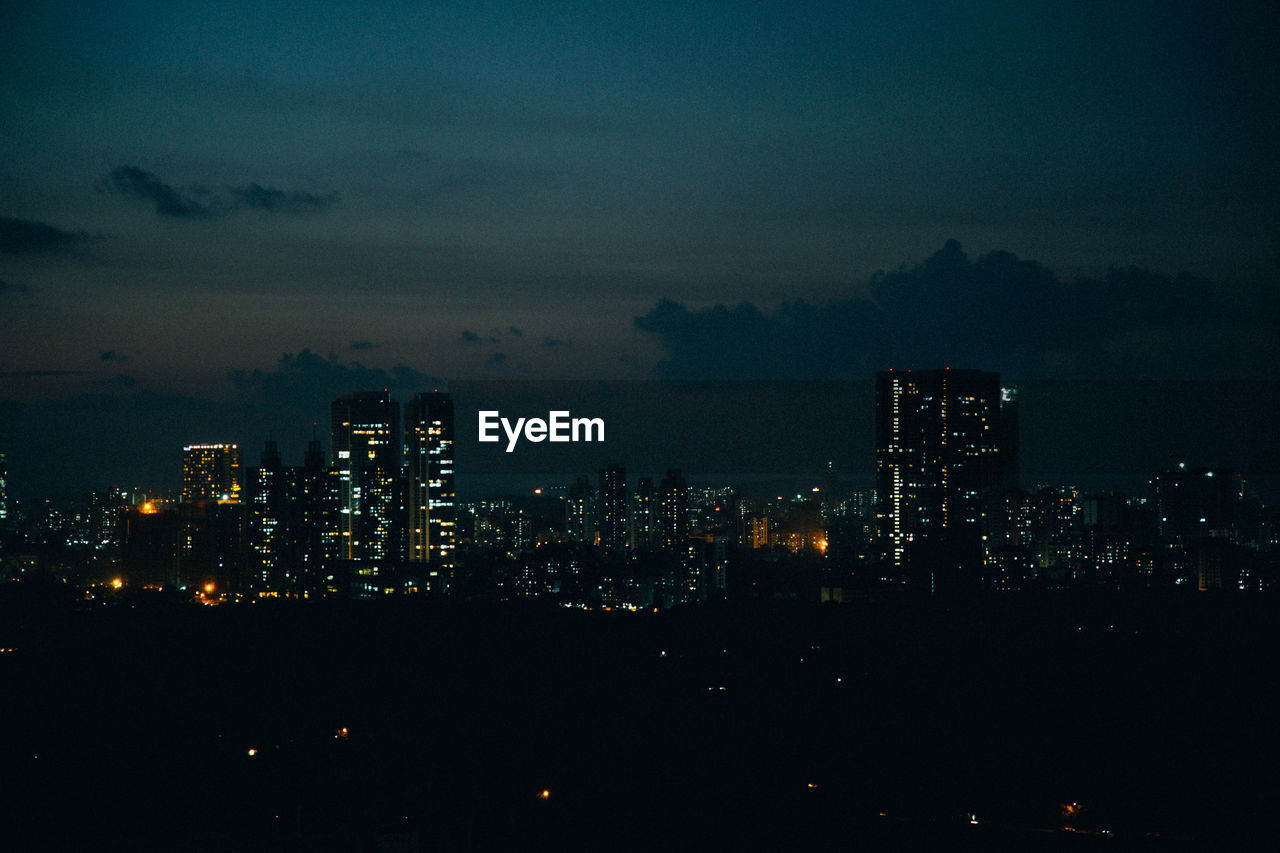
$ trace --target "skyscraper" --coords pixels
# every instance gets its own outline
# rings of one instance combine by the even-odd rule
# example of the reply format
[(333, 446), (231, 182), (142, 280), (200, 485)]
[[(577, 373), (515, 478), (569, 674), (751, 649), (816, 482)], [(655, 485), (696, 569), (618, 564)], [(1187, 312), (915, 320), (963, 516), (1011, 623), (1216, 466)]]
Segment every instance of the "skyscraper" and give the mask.
[(241, 450), (236, 444), (197, 444), (184, 447), (182, 455), (182, 500), (178, 510), (180, 533), (177, 580), (180, 586), (203, 587), (212, 583), (219, 593), (245, 587), (244, 516), (241, 500), (242, 489)]
[(434, 590), (447, 591), (451, 585), (455, 566), (456, 527), (454, 457), (454, 414), (453, 403), (448, 393), (424, 392), (416, 395), (407, 406), (405, 432), (408, 463), (408, 561), (414, 564), (428, 564), (428, 583)]
[(621, 553), (626, 549), (628, 531), (627, 518), (626, 472), (623, 466), (615, 463), (607, 466), (599, 471), (599, 498), (598, 502), (600, 545), (606, 552)]
[(688, 513), (689, 501), (688, 486), (680, 469), (668, 469), (660, 484), (658, 495), (656, 537), (656, 545), (663, 550), (682, 548), (688, 533)]
[[(385, 392), (355, 392), (335, 398), (331, 407), (331, 465), (339, 474), (339, 559), (376, 564), (394, 563), (402, 557), (403, 508), (399, 405)], [(372, 566), (356, 572), (366, 579), (359, 584), (361, 593), (377, 591), (378, 586), (370, 580), (381, 573)]]
[(247, 535), (250, 551), (250, 585), (259, 593), (269, 591), (278, 592), (288, 588), (289, 584), (292, 529), (288, 517), (292, 504), (287, 474), (276, 441), (268, 440), (262, 454), (260, 467), (249, 469), (246, 479)]
[(654, 543), (655, 519), (654, 487), (652, 477), (642, 477), (638, 479), (632, 503), (630, 522), (630, 546), (634, 555), (652, 548)]
[(877, 491), (878, 515), (886, 561), (897, 580), (924, 594), (947, 593), (978, 588), (982, 578), (982, 533), (985, 518), (1010, 475), (1003, 454), (1000, 375), (977, 370), (884, 371), (876, 375)]
[(214, 501), (238, 503), (241, 495), (241, 454), (239, 446), (234, 444), (199, 444), (184, 447), (182, 458), (182, 502)]
[(337, 555), (338, 525), (338, 499), (336, 474), (325, 465), (320, 440), (311, 439), (301, 467), (284, 466), (275, 441), (267, 441), (260, 467), (249, 469), (246, 479), (247, 524), (250, 553), (250, 583), (256, 592), (303, 595), (326, 591)]

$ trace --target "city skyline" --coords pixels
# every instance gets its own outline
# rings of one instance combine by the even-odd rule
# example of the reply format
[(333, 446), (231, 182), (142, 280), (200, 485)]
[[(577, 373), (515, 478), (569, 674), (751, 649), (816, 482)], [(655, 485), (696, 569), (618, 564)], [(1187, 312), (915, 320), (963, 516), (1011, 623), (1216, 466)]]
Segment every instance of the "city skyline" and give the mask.
[[(15, 698), (0, 736), (7, 778), (0, 837), (15, 849), (546, 850), (1123, 849), (1246, 849), (1273, 835), (1279, 743), (1270, 693), (1280, 641), (1280, 54), (1273, 0), (1102, 3), (526, 0), (226, 0), (0, 3), (0, 688)], [(585, 440), (558, 440), (562, 423), (589, 425)]]
[(1110, 379), (1276, 381), (1280, 342), (1280, 178), (1271, 152), (1280, 147), (1280, 67), (1269, 45), (1266, 4), (1078, 9), (1053, 3), (828, 7), (818, 4), (589, 5), (563, 0), (527, 7), (323, 3), (310, 15), (274, 4), (39, 4), (0, 12), (5, 169), (0, 171), (0, 431), (15, 494), (45, 494), (109, 454), (158, 479), (158, 463), (139, 460), (140, 446), (279, 436), (285, 453), (299, 453), (308, 437), (296, 434), (333, 395), (363, 388), (407, 394), (465, 380), (865, 379), (888, 367), (961, 365), (1000, 372), (1013, 384)]

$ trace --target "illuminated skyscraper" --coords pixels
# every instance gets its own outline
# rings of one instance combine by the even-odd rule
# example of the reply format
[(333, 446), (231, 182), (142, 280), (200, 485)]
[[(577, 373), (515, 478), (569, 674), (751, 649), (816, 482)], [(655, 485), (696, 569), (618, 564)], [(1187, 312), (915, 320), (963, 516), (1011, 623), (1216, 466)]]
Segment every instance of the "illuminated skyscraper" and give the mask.
[(184, 447), (182, 459), (182, 501), (186, 503), (205, 501), (217, 501), (225, 503), (239, 503), (241, 494), (241, 454), (239, 446), (234, 444), (200, 444)]
[[(336, 397), (331, 406), (331, 465), (337, 471), (339, 483), (339, 559), (374, 564), (394, 563), (402, 558), (403, 506), (399, 406), (384, 392), (360, 392)], [(372, 579), (382, 574), (377, 566), (371, 566), (355, 572), (365, 579), (358, 584), (360, 594), (379, 591)]]
[(596, 498), (588, 477), (578, 475), (568, 487), (565, 502), (565, 526), (566, 536), (569, 540), (591, 543), (595, 541), (595, 525), (596, 515), (595, 508)]
[(301, 467), (285, 467), (275, 442), (269, 440), (263, 453), (261, 467), (248, 469), (246, 478), (247, 530), (250, 562), (249, 583), (255, 592), (300, 595), (327, 591), (327, 579), (332, 573), (338, 538), (338, 502), (336, 473), (325, 466), (319, 439), (311, 439)]
[(642, 477), (638, 479), (632, 503), (630, 521), (630, 546), (634, 554), (651, 549), (654, 545), (655, 515), (654, 487), (652, 477)]
[(925, 594), (946, 593), (978, 588), (982, 577), (984, 519), (1010, 476), (1003, 454), (1000, 375), (976, 370), (941, 370), (880, 372), (876, 376), (877, 430), (877, 511), (887, 562), (896, 579)]
[(626, 549), (628, 528), (627, 519), (626, 469), (615, 462), (600, 470), (599, 475), (599, 496), (598, 503), (600, 544), (606, 552), (621, 553)]
[(287, 589), (290, 572), (291, 540), (292, 533), (289, 516), (291, 505), (287, 472), (275, 441), (268, 439), (258, 468), (249, 468), (246, 483), (246, 494), (248, 509), (247, 534), (250, 551), (250, 586), (257, 592), (279, 592)]
[(454, 457), (454, 416), (453, 403), (448, 393), (426, 392), (416, 394), (407, 406), (405, 428), (409, 492), (408, 557), (409, 563), (428, 564), (428, 582), (433, 589), (446, 592), (451, 585), (455, 566), (456, 528)]
[(679, 469), (668, 469), (665, 476), (660, 483), (656, 516), (656, 546), (661, 549), (672, 549), (683, 548), (688, 534), (688, 513), (689, 501), (688, 486)]
[(7, 461), (4, 453), (0, 451), (0, 520), (6, 519), (8, 514), (7, 505)]

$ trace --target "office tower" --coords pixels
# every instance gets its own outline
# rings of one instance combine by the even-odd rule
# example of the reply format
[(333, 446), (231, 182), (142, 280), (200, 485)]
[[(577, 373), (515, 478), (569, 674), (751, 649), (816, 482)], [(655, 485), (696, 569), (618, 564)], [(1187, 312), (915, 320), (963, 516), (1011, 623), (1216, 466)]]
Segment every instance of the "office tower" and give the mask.
[(976, 589), (981, 585), (983, 560), (982, 531), (991, 503), (1001, 492), (1002, 476), (1001, 391), (998, 373), (946, 369), (942, 370), (880, 372), (876, 375), (877, 501), (886, 561), (896, 579), (925, 594), (951, 593)]
[[(383, 565), (399, 561), (402, 550), (403, 512), (399, 406), (384, 392), (359, 392), (335, 397), (331, 407), (331, 464), (339, 475), (339, 558), (343, 560)], [(375, 565), (356, 571), (363, 579), (358, 585), (360, 594), (378, 591), (380, 587), (371, 581), (381, 573)]]
[(679, 469), (669, 469), (660, 484), (658, 496), (656, 545), (662, 549), (672, 549), (682, 547), (688, 532), (688, 507), (689, 503), (688, 486)]
[(219, 594), (246, 586), (245, 518), (241, 504), (242, 489), (241, 450), (236, 444), (197, 444), (184, 447), (182, 454), (182, 500), (178, 508), (178, 521), (180, 532), (176, 583), (192, 589), (211, 586)]
[(600, 543), (605, 552), (618, 553), (625, 551), (628, 531), (627, 519), (626, 470), (621, 465), (614, 463), (607, 466), (599, 471), (599, 494), (598, 503)]
[(454, 404), (447, 393), (432, 392), (416, 394), (406, 409), (405, 436), (408, 464), (408, 559), (411, 564), (427, 564), (428, 585), (435, 591), (446, 591), (451, 587), (455, 566), (456, 526), (454, 458)]
[(8, 517), (7, 502), (7, 461), (4, 453), (0, 451), (0, 521), (4, 520)]
[(630, 519), (630, 547), (634, 554), (654, 548), (655, 516), (654, 486), (652, 477), (642, 477), (638, 479), (633, 501)]
[(215, 501), (238, 504), (241, 494), (241, 455), (239, 446), (234, 444), (201, 444), (184, 447), (182, 459), (182, 502)]
[(320, 440), (314, 438), (309, 441), (302, 466), (294, 469), (293, 488), (300, 552), (300, 581), (304, 592), (326, 591), (326, 580), (332, 576), (334, 563), (339, 559), (341, 539), (340, 530), (340, 481), (338, 472), (325, 464), (325, 459)]
[(338, 499), (336, 475), (325, 466), (319, 440), (311, 439), (302, 466), (285, 466), (275, 441), (266, 442), (260, 467), (248, 469), (246, 480), (247, 532), (250, 563), (250, 588), (261, 594), (307, 595), (325, 590), (327, 577), (337, 556), (338, 524)]
[(568, 540), (590, 543), (595, 543), (595, 494), (587, 476), (577, 476), (567, 489), (565, 501), (565, 535)]
[(268, 439), (258, 467), (249, 469), (246, 476), (247, 534), (250, 551), (250, 586), (257, 592), (279, 592), (288, 588), (291, 571), (290, 561), (296, 551), (291, 542), (294, 531), (289, 515), (293, 504), (288, 475), (275, 441)]

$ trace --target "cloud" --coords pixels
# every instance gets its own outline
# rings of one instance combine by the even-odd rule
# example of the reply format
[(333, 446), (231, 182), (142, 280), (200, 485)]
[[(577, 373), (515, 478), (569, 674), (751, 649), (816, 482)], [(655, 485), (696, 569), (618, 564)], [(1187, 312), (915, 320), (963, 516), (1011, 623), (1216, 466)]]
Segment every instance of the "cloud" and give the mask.
[(76, 376), (87, 375), (88, 371), (72, 370), (26, 370), (24, 371), (8, 371), (0, 372), (0, 378), (30, 378)]
[(355, 391), (385, 389), (402, 396), (445, 384), (439, 377), (434, 377), (402, 364), (386, 369), (366, 366), (358, 362), (342, 362), (332, 356), (325, 358), (305, 348), (295, 355), (285, 352), (278, 361), (274, 370), (232, 370), (228, 376), (236, 390), (250, 399), (262, 401), (279, 401), (287, 405), (297, 405), (312, 412), (325, 411), (334, 396)]
[(107, 362), (120, 361), (127, 360), (127, 357), (121, 356), (114, 349), (100, 352), (99, 357), (100, 361)]
[(87, 236), (83, 232), (79, 233), (68, 232), (43, 222), (9, 217), (0, 217), (0, 253), (11, 254), (33, 254), (66, 250)]
[(30, 294), (31, 288), (27, 285), (0, 280), (0, 295), (9, 294)]
[(302, 213), (326, 209), (337, 201), (337, 194), (319, 195), (303, 191), (287, 191), (272, 187), (264, 187), (256, 182), (245, 186), (228, 188), (228, 193), (237, 204), (250, 208), (274, 212)]
[(194, 198), (189, 194), (164, 183), (154, 175), (134, 166), (122, 165), (113, 171), (104, 182), (105, 187), (121, 194), (143, 199), (154, 203), (156, 214), (178, 218), (201, 218), (211, 214), (211, 209)]
[(490, 355), (486, 360), (487, 365), (500, 366), (506, 363), (509, 357), (504, 353), (498, 352)]
[(496, 329), (489, 335), (483, 336), (472, 330), (464, 330), (460, 336), (463, 343), (471, 344), (484, 343), (498, 343), (500, 339), (498, 331)]
[(372, 342), (367, 340), (358, 340), (356, 341), (352, 341), (349, 348), (354, 351), (362, 351), (375, 349), (376, 345)]
[(275, 213), (299, 214), (327, 209), (338, 201), (336, 193), (320, 194), (299, 190), (288, 190), (251, 183), (241, 186), (227, 186), (217, 191), (196, 185), (181, 189), (165, 183), (155, 175), (135, 166), (121, 165), (104, 180), (102, 187), (124, 195), (154, 202), (156, 214), (177, 218), (195, 219), (228, 214), (243, 210), (254, 210)]
[(1274, 306), (1274, 282), (1260, 283), (1251, 290), (1223, 286), (1188, 276), (1170, 277), (1138, 268), (1112, 269), (1104, 275), (1063, 281), (1041, 264), (999, 251), (971, 261), (957, 242), (951, 241), (916, 267), (878, 273), (867, 283), (871, 298), (845, 299), (821, 305), (795, 301), (768, 312), (749, 302), (695, 309), (664, 299), (633, 321), (636, 329), (657, 337), (668, 353), (655, 372), (665, 378), (864, 378), (889, 367), (932, 367), (950, 365), (997, 370), (1017, 376), (1076, 378), (1112, 376), (1204, 378), (1270, 370), (1280, 361), (1280, 314)]
[(545, 348), (554, 348), (570, 346), (572, 342), (551, 336), (544, 336), (541, 341), (541, 346)]
[(517, 337), (523, 337), (525, 333), (521, 329), (513, 325), (512, 325), (507, 328), (510, 335)]

